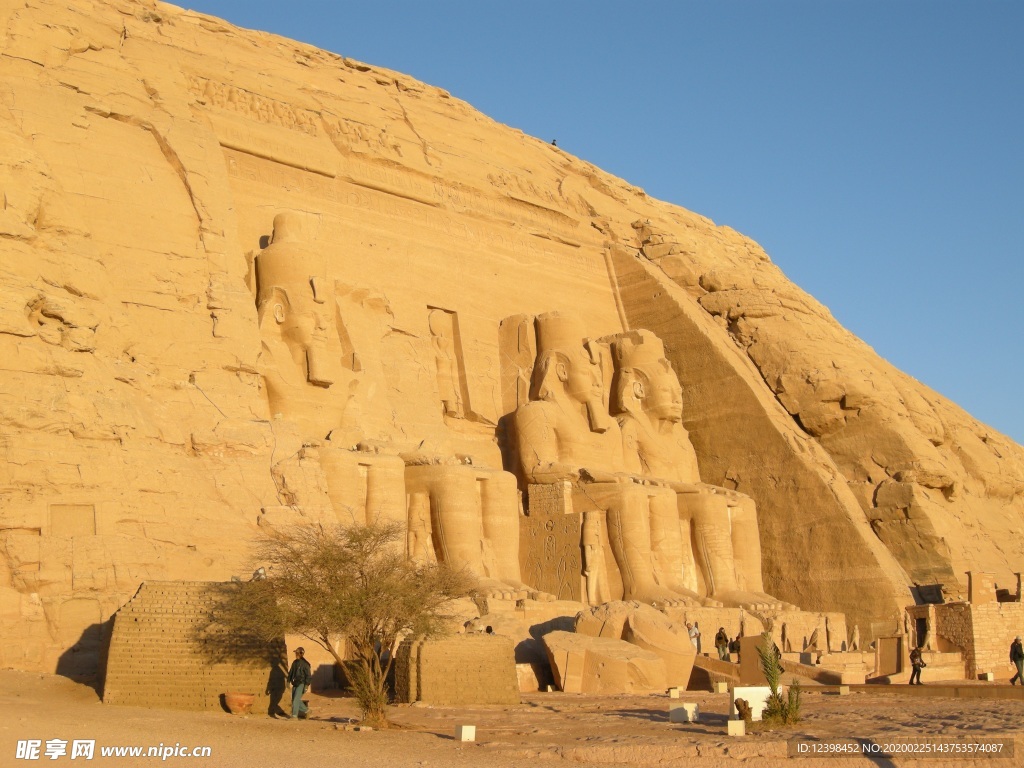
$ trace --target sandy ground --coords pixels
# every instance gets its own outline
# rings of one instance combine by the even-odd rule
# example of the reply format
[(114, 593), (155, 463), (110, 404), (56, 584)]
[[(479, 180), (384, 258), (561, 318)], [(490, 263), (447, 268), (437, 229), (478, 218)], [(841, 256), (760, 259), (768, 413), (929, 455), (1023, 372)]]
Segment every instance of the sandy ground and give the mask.
[[(102, 705), (93, 689), (59, 677), (0, 670), (0, 766), (105, 764), (114, 765), (203, 765), (223, 767), (301, 766), (305, 768), (360, 766), (472, 766), (480, 768), (552, 768), (570, 764), (616, 766), (693, 765), (697, 766), (790, 765), (794, 768), (913, 765), (922, 766), (1024, 766), (1024, 701), (925, 699), (899, 695), (804, 693), (804, 720), (793, 729), (731, 738), (725, 734), (728, 694), (686, 693), (683, 700), (698, 702), (703, 714), (700, 724), (669, 724), (667, 695), (635, 696), (585, 696), (556, 693), (527, 694), (519, 707), (459, 707), (399, 706), (392, 709), (395, 728), (387, 731), (353, 731), (348, 722), (359, 714), (351, 698), (311, 694), (312, 720), (300, 722), (257, 715), (241, 717), (222, 713), (197, 713)], [(880, 743), (895, 737), (916, 737), (925, 743), (939, 739), (1010, 738), (1017, 755), (1012, 757), (942, 759), (884, 758), (788, 758), (789, 742), (796, 739), (873, 738)], [(114, 745), (169, 746), (210, 746), (211, 757), (102, 757), (99, 748)], [(63, 755), (51, 761), (44, 753), (47, 739), (76, 740), (96, 740), (93, 760)], [(18, 742), (33, 739), (44, 742), (38, 760), (17, 759)], [(460, 724), (477, 725), (477, 740), (473, 744), (454, 741), (454, 728)]]

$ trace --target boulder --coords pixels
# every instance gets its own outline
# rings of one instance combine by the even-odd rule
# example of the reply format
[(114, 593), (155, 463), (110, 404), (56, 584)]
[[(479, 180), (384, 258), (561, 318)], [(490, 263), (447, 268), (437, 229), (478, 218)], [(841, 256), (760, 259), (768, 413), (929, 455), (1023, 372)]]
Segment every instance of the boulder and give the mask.
[(556, 630), (544, 636), (543, 640), (557, 685), (563, 692), (612, 694), (625, 693), (648, 693), (665, 690), (667, 686), (667, 672), (665, 662), (657, 654), (622, 640), (584, 635)]
[(617, 601), (596, 606), (577, 615), (575, 632), (588, 636), (623, 640), (655, 654), (665, 662), (668, 686), (687, 687), (696, 653), (685, 627), (675, 623), (664, 614), (651, 606), (631, 601), (627, 602)]

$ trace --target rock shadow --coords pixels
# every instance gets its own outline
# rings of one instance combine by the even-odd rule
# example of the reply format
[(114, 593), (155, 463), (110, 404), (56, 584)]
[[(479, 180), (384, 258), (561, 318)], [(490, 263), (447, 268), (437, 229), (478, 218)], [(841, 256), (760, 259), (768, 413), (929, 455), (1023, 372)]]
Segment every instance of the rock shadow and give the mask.
[(114, 619), (111, 617), (105, 621), (92, 624), (84, 630), (77, 641), (59, 656), (55, 670), (56, 674), (91, 688), (102, 698), (102, 693), (111, 634)]

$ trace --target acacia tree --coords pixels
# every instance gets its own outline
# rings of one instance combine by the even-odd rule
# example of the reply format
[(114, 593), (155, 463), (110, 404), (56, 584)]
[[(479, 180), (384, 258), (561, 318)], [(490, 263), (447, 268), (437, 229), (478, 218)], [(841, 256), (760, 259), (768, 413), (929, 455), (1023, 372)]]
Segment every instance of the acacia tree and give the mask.
[[(474, 585), (472, 578), (441, 565), (426, 565), (410, 562), (398, 545), (403, 535), (398, 524), (377, 523), (329, 528), (314, 524), (275, 532), (262, 539), (256, 547), (257, 560), (266, 569), (266, 579), (240, 583), (222, 603), (214, 618), (220, 626), (268, 641), (290, 634), (302, 634), (328, 651), (346, 669), (366, 723), (379, 727), (386, 727), (388, 695), (386, 683), (399, 638), (407, 633), (432, 635), (451, 617), (445, 612), (453, 599), (469, 595)], [(332, 641), (344, 635), (355, 658), (343, 660)]]

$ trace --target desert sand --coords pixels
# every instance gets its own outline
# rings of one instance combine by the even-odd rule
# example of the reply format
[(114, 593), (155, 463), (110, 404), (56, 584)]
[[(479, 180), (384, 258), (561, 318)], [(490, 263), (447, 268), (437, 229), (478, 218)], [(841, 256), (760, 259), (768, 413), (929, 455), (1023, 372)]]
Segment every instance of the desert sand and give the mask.
[[(159, 745), (210, 746), (210, 757), (169, 757), (164, 763), (217, 766), (221, 768), (301, 765), (307, 768), (379, 765), (394, 768), (429, 766), (473, 766), (477, 768), (513, 768), (573, 764), (638, 767), (682, 763), (699, 766), (773, 765), (792, 764), (803, 768), (908, 765), (932, 766), (1021, 765), (1021, 757), (931, 760), (904, 758), (787, 758), (788, 742), (797, 739), (872, 738), (880, 743), (894, 737), (928, 739), (1014, 738), (1018, 756), (1024, 744), (1019, 734), (1024, 701), (916, 697), (894, 694), (805, 692), (802, 723), (790, 729), (730, 738), (725, 734), (728, 694), (686, 692), (684, 700), (698, 702), (703, 714), (700, 724), (668, 723), (668, 696), (585, 696), (556, 693), (524, 694), (521, 706), (462, 707), (400, 706), (391, 710), (395, 727), (387, 731), (354, 731), (350, 723), (359, 716), (353, 699), (339, 695), (310, 695), (311, 721), (297, 721), (260, 715), (241, 716), (103, 705), (93, 689), (60, 677), (4, 670), (0, 675), (0, 765), (29, 765), (35, 761), (15, 759), (19, 739), (91, 739), (96, 741), (95, 762), (116, 765), (152, 765), (158, 758), (100, 757), (100, 747), (120, 745)], [(454, 741), (454, 730), (458, 724), (476, 724), (478, 736), (473, 744)], [(52, 762), (42, 755), (49, 765), (71, 762), (67, 754)]]

